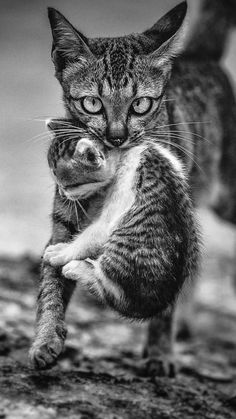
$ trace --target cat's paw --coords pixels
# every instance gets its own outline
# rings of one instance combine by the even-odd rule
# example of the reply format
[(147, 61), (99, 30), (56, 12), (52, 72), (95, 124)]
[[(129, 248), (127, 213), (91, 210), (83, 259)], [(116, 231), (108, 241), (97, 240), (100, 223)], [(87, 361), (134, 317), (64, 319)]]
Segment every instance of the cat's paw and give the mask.
[(43, 257), (45, 262), (46, 262), (53, 266), (62, 266), (69, 262), (69, 261), (73, 259), (74, 254), (73, 253), (73, 249), (70, 243), (59, 243), (57, 244), (48, 246), (45, 251)]
[(43, 339), (36, 340), (33, 344), (30, 350), (29, 355), (30, 361), (32, 365), (35, 369), (47, 369), (53, 367), (56, 363), (58, 357), (62, 351), (64, 346), (64, 339), (60, 338), (56, 333), (55, 335), (45, 342)]
[(68, 279), (75, 280), (79, 280), (83, 274), (84, 271), (86, 267), (86, 263), (87, 262), (83, 261), (72, 260), (63, 267), (62, 272), (63, 276)]
[(154, 377), (171, 377), (171, 378), (175, 377), (177, 368), (176, 366), (176, 362), (173, 358), (172, 356), (163, 355), (161, 356), (155, 356), (146, 358), (140, 361), (139, 365), (138, 366), (138, 370), (139, 374), (143, 376)]

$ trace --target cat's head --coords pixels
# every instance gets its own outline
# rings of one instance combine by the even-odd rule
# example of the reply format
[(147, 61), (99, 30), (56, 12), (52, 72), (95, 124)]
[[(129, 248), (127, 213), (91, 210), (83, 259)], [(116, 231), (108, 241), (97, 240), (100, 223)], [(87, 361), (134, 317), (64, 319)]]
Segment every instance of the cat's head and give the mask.
[(63, 119), (52, 119), (46, 122), (52, 134), (52, 140), (48, 152), (48, 161), (50, 169), (62, 195), (71, 200), (84, 199), (90, 196), (104, 188), (114, 179), (120, 158), (120, 152), (116, 149), (110, 150), (99, 140), (91, 135), (82, 123)]
[(156, 125), (159, 113), (163, 112), (162, 100), (171, 70), (173, 58), (179, 53), (181, 36), (181, 27), (186, 14), (187, 2), (182, 2), (163, 17), (150, 29), (142, 33), (116, 38), (107, 38), (89, 39), (79, 32), (55, 9), (49, 8), (49, 16), (53, 37), (52, 58), (56, 71), (56, 76), (62, 85), (64, 102), (67, 112), (67, 117), (80, 120), (110, 147), (126, 147), (133, 142), (137, 142), (140, 137)]

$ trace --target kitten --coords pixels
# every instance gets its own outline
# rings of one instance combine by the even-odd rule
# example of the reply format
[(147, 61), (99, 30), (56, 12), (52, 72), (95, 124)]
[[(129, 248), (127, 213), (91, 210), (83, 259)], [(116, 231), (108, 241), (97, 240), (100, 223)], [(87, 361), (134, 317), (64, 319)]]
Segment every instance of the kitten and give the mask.
[[(121, 314), (130, 318), (147, 319), (163, 312), (171, 307), (184, 281), (193, 277), (196, 270), (198, 255), (198, 240), (188, 188), (183, 167), (175, 155), (158, 143), (145, 141), (128, 149), (111, 149), (104, 154), (105, 149), (103, 144), (89, 137), (75, 140), (66, 139), (61, 135), (57, 136), (58, 129), (54, 129), (55, 137), (49, 151), (49, 164), (53, 172), (62, 194), (69, 199), (78, 200), (90, 197), (88, 212), (90, 224), (68, 244), (61, 243), (47, 247), (43, 260), (54, 266), (64, 266), (61, 273), (67, 278), (81, 281), (85, 285), (101, 299), (110, 305)], [(90, 218), (90, 207), (96, 208), (95, 218)], [(63, 149), (56, 157), (55, 146), (59, 147), (63, 143)], [(71, 142), (76, 142), (73, 146), (74, 153), (71, 152)]]
[[(201, 201), (206, 201), (226, 220), (236, 223), (236, 189), (235, 185), (236, 171), (236, 102), (231, 86), (226, 75), (219, 64), (229, 31), (235, 24), (236, 0), (203, 0), (199, 21), (183, 53), (178, 56), (182, 42), (181, 28), (187, 9), (185, 1), (165, 15), (150, 29), (142, 33), (116, 38), (89, 39), (79, 32), (55, 9), (49, 9), (49, 15), (53, 36), (52, 60), (55, 66), (56, 76), (62, 86), (64, 102), (68, 118), (83, 123), (88, 131), (101, 140), (107, 147), (123, 149), (135, 146), (147, 139), (170, 148), (172, 155), (174, 151), (185, 167), (192, 197), (196, 205)], [(43, 265), (41, 285), (38, 300), (37, 333), (31, 354), (34, 363), (41, 367), (49, 365), (62, 350), (65, 334), (64, 313), (74, 287), (74, 283), (64, 279), (57, 267)], [(67, 201), (57, 192), (54, 204), (52, 244), (70, 240), (78, 231), (77, 224), (81, 230), (89, 224), (79, 204), (76, 204), (72, 222), (67, 222), (68, 208)], [(151, 357), (159, 353), (158, 345), (163, 341), (163, 334), (170, 333), (172, 321), (172, 312), (166, 313), (164, 317), (153, 319), (150, 324), (146, 353)], [(89, 199), (83, 199), (83, 207), (87, 212), (89, 208)]]

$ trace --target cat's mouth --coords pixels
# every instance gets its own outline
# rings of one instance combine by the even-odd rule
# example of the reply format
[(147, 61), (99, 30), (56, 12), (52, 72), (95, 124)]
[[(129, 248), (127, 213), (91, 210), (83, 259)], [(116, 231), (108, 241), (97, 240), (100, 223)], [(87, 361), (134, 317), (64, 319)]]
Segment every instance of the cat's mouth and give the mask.
[(71, 184), (69, 184), (61, 187), (66, 191), (68, 191), (72, 190), (72, 191), (77, 188), (82, 186), (83, 185), (89, 185), (95, 183), (101, 183), (97, 180), (92, 181), (94, 182), (79, 182)]

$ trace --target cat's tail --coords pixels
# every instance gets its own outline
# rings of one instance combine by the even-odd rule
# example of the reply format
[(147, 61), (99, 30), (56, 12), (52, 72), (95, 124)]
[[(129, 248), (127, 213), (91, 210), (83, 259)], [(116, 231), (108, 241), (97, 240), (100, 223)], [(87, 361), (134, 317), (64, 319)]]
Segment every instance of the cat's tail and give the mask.
[(219, 61), (223, 55), (227, 44), (229, 34), (231, 30), (236, 24), (236, 0), (201, 0), (201, 4), (199, 16), (182, 55), (198, 60), (199, 59)]

